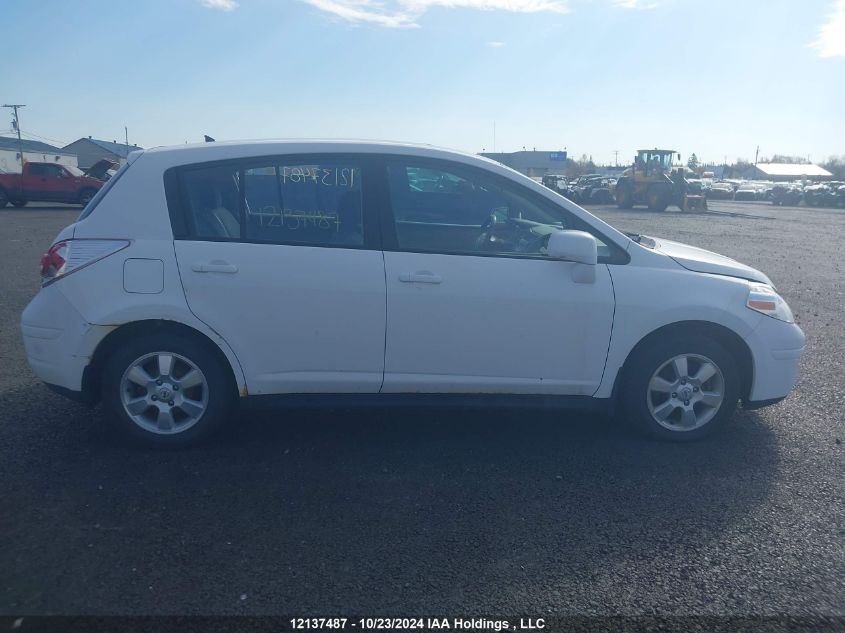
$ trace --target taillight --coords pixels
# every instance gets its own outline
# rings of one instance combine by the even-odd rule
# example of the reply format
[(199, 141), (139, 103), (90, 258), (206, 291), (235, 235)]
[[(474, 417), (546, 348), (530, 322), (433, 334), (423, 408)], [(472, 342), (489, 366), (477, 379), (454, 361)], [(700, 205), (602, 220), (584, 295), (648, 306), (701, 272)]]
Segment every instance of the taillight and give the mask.
[(57, 242), (41, 257), (41, 268), (42, 286), (46, 286), (60, 278), (126, 248), (131, 243), (127, 240), (74, 239)]

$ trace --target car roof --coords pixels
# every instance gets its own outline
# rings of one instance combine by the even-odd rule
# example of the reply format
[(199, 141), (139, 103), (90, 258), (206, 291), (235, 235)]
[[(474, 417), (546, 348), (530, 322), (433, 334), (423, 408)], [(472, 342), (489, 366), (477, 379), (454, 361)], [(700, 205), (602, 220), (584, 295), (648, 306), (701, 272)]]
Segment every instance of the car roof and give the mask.
[(387, 141), (316, 139), (269, 139), (267, 140), (225, 141), (156, 147), (140, 151), (139, 155), (145, 157), (145, 162), (149, 159), (154, 159), (167, 166), (251, 157), (270, 156), (282, 154), (335, 153), (380, 154), (395, 154), (444, 159), (462, 162), (480, 162), (501, 167), (500, 163), (479, 155), (430, 145)]

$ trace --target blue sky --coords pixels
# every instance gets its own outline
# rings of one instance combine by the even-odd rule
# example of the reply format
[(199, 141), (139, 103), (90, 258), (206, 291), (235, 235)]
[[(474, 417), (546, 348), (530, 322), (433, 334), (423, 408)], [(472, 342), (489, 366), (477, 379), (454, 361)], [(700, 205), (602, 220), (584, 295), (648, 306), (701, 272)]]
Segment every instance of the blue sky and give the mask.
[[(640, 147), (665, 146), (712, 161), (752, 158), (758, 144), (762, 156), (778, 153), (808, 156), (815, 161), (845, 151), (845, 0), (300, 0), (83, 0), (78, 2), (7, 0), (4, 4), (4, 60), (0, 68), (0, 103), (27, 103), (21, 114), (23, 132), (66, 143), (87, 135), (109, 140), (122, 139), (125, 124), (131, 141), (146, 147), (200, 141), (204, 133), (222, 139), (309, 137), (375, 138), (428, 143), (472, 151), (492, 150), (494, 121), (497, 151), (566, 148), (572, 156), (590, 155), (598, 162), (613, 162), (616, 149), (622, 164)], [(11, 117), (1, 113), (0, 132), (9, 129)]]

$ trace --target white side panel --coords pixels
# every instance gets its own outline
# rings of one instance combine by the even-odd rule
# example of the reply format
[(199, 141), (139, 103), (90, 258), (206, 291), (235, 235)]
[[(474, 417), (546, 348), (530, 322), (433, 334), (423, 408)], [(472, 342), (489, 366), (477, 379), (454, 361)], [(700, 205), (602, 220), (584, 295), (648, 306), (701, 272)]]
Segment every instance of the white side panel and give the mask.
[[(77, 271), (56, 282), (53, 286), (65, 296), (87, 323), (114, 328), (127, 323), (153, 319), (171, 320), (189, 326), (206, 335), (219, 346), (229, 360), (240, 391), (245, 384), (242, 370), (237, 358), (225, 340), (199, 320), (188, 308), (179, 276), (174, 253), (172, 240), (134, 240), (128, 248)], [(154, 294), (128, 293), (124, 287), (124, 271), (125, 261), (134, 259), (160, 260), (163, 270), (163, 286), (160, 292)], [(84, 237), (106, 237), (90, 229)], [(93, 354), (93, 348), (82, 353)], [(100, 341), (91, 339), (94, 344)]]
[(594, 396), (604, 398), (610, 397), (616, 376), (634, 346), (647, 335), (663, 326), (682, 321), (705, 321), (724, 326), (743, 338), (749, 334), (761, 319), (768, 318), (745, 307), (749, 284), (744, 279), (690, 272), (662, 255), (641, 253), (629, 265), (609, 266), (616, 296), (616, 314), (606, 370), (600, 387)]
[[(388, 252), (384, 253), (388, 288), (388, 325), (384, 392), (499, 392), (592, 395), (601, 381), (613, 317), (613, 291), (606, 265), (597, 265), (594, 283), (574, 283), (571, 272), (579, 264), (550, 260)], [(440, 283), (408, 283), (399, 280), (423, 271), (443, 279)]]
[[(177, 241), (175, 246), (188, 303), (195, 314), (228, 341), (242, 362), (251, 394), (314, 392), (378, 392), (383, 376), (385, 317), (385, 290), (383, 257), (381, 251), (262, 244)], [(213, 264), (231, 272), (200, 272), (205, 264)]]

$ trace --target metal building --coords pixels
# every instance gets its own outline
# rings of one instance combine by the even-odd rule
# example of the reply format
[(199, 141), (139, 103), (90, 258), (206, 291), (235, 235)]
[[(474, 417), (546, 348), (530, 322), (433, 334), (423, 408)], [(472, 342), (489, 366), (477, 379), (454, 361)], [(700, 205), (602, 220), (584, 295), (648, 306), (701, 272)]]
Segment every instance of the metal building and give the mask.
[(86, 169), (103, 159), (111, 160), (121, 165), (125, 163), (127, 157), (130, 152), (142, 149), (136, 145), (130, 145), (113, 141), (109, 142), (90, 137), (81, 138), (66, 146), (63, 150), (77, 154), (79, 168)]

